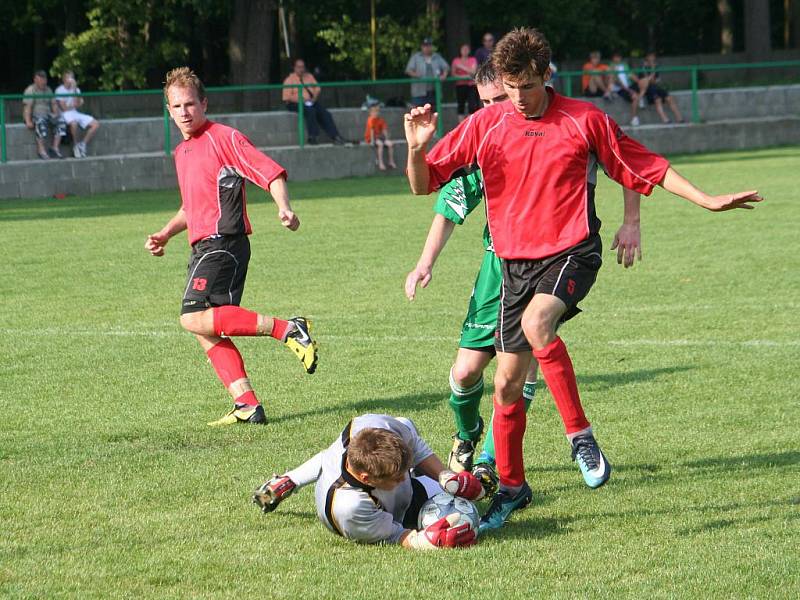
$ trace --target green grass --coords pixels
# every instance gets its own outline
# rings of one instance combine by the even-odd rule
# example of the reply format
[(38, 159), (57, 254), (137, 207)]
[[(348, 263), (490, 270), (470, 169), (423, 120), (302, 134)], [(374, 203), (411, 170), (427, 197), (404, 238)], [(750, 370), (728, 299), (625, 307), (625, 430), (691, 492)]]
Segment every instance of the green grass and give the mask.
[(319, 372), (309, 378), (287, 351), (271, 339), (245, 339), (239, 344), (271, 422), (267, 427), (209, 428), (204, 424), (226, 412), (229, 401), (195, 341), (176, 322), (188, 251), (183, 238), (172, 242), (164, 259), (153, 259), (142, 249), (146, 233), (158, 229), (176, 208), (177, 192), (127, 193), (88, 198), (3, 202), (0, 209), (4, 247), (0, 312), (0, 596), (106, 598), (286, 598), (743, 597), (796, 598), (800, 592), (797, 537), (800, 505), (798, 437), (800, 373), (797, 178), (800, 148), (677, 158), (675, 166), (706, 189), (722, 192), (758, 187), (769, 200), (755, 210), (711, 215), (660, 190), (642, 203), (644, 260), (628, 271), (616, 265), (608, 246), (622, 215), (620, 189), (604, 180), (598, 194), (607, 262), (583, 307), (585, 312), (561, 331), (574, 359), (586, 411), (615, 470), (607, 487), (592, 492), (582, 485), (548, 391), (540, 389), (529, 417), (525, 457), (536, 501), (502, 530), (469, 550), (418, 554), (395, 547), (360, 547), (329, 534), (316, 519), (311, 489), (304, 490), (266, 517), (249, 504), (249, 493), (270, 474), (294, 466), (331, 441), (352, 416), (372, 410), (410, 416), (440, 456), (448, 451), (453, 422), (446, 404), (447, 376), (480, 254), (481, 215), (459, 228), (437, 266), (433, 283), (409, 304), (401, 292), (405, 274), (414, 265), (430, 221), (432, 198), (412, 198), (401, 177), (291, 184), (291, 192), (303, 227), (294, 235), (278, 226), (273, 207), (252, 195), (253, 253), (243, 305), (279, 315), (305, 314), (314, 318), (321, 347)]

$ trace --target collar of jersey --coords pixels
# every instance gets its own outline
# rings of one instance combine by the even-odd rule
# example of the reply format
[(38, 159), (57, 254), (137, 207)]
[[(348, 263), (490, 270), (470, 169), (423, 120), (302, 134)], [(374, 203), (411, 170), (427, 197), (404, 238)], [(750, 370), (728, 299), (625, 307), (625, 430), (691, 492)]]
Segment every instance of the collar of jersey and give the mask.
[(342, 462), (341, 467), (342, 479), (349, 485), (363, 490), (368, 493), (371, 493), (375, 488), (358, 480), (347, 468), (347, 452), (346, 449), (342, 456)]

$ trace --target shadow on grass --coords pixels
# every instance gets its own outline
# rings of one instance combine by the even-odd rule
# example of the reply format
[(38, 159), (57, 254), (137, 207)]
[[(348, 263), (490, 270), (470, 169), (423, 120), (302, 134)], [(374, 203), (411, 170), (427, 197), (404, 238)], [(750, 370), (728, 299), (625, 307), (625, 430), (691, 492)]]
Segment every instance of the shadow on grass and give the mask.
[(677, 366), (646, 369), (589, 375), (576, 375), (579, 386), (584, 386), (589, 390), (596, 391), (609, 389), (630, 384), (653, 380), (665, 375), (671, 375), (686, 372), (696, 368), (695, 366)]
[(481, 534), (478, 541), (493, 539), (499, 541), (514, 539), (542, 539), (570, 532), (568, 526), (572, 519), (560, 519), (545, 517), (537, 517), (529, 515), (527, 511), (513, 513), (512, 519), (499, 530)]
[(314, 416), (319, 416), (329, 414), (341, 415), (343, 426), (351, 418), (367, 413), (385, 413), (403, 416), (408, 411), (421, 411), (433, 409), (447, 397), (445, 392), (413, 394), (384, 398), (367, 399), (349, 403), (325, 406), (304, 411), (269, 417), (269, 423), (275, 424), (288, 422)]

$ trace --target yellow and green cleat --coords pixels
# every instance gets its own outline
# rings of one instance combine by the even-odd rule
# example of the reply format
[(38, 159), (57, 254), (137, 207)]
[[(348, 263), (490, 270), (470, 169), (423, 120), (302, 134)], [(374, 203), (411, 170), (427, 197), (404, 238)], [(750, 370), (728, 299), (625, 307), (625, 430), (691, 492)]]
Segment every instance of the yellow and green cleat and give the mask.
[(259, 405), (252, 407), (245, 405), (238, 405), (221, 418), (215, 421), (207, 423), (210, 426), (234, 425), (239, 423), (250, 424), (266, 424), (266, 419), (263, 407)]
[(291, 317), (288, 322), (293, 323), (295, 327), (288, 335), (285, 344), (300, 360), (308, 374), (313, 374), (316, 370), (318, 359), (318, 343), (311, 338), (310, 333), (312, 325), (311, 321), (303, 317)]

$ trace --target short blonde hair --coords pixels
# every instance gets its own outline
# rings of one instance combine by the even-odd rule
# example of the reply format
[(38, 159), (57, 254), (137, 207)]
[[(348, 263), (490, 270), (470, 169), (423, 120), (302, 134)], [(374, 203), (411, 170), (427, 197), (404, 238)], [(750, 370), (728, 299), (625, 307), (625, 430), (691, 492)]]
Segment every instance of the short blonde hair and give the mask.
[(398, 435), (388, 430), (376, 428), (365, 428), (353, 437), (347, 449), (348, 461), (351, 467), (357, 471), (366, 473), (374, 480), (395, 480), (411, 469), (413, 457), (410, 448)]
[(194, 89), (201, 101), (205, 100), (206, 96), (205, 86), (191, 68), (183, 66), (173, 69), (168, 72), (166, 76), (166, 80), (164, 86), (164, 98), (169, 103), (168, 92), (171, 87), (175, 86)]

